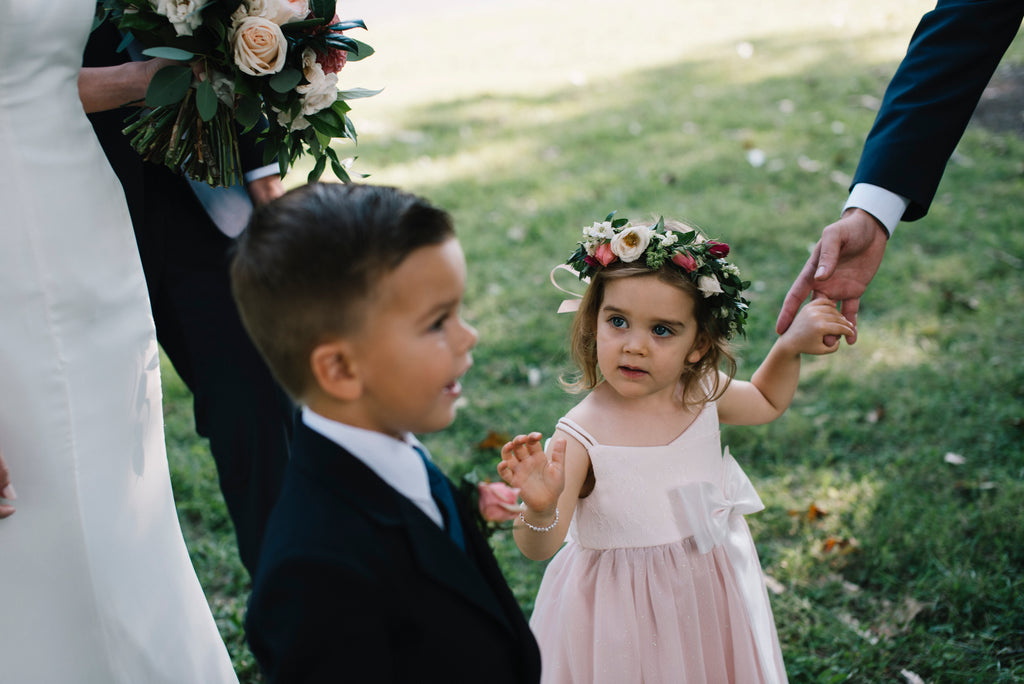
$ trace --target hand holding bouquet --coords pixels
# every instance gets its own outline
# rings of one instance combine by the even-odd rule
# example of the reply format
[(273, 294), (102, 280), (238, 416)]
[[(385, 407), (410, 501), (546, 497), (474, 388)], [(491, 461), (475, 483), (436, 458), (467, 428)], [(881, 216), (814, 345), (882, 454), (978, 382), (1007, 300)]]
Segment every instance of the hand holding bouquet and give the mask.
[(301, 155), (310, 153), (316, 162), (308, 180), (318, 180), (329, 162), (336, 176), (347, 183), (349, 175), (330, 144), (335, 137), (357, 140), (347, 101), (379, 93), (361, 88), (339, 91), (338, 74), (347, 62), (365, 58), (374, 52), (369, 46), (344, 34), (347, 30), (366, 27), (361, 20), (340, 21), (335, 13), (335, 0), (101, 0), (106, 14), (129, 39), (133, 38), (144, 46), (143, 54), (183, 62), (162, 68), (152, 79), (146, 97), (147, 107), (132, 116), (125, 131), (135, 149), (147, 160), (161, 163), (212, 185), (233, 185), (243, 181), (238, 152), (238, 130), (256, 130), (265, 146), (265, 164), (277, 160), (282, 177)]

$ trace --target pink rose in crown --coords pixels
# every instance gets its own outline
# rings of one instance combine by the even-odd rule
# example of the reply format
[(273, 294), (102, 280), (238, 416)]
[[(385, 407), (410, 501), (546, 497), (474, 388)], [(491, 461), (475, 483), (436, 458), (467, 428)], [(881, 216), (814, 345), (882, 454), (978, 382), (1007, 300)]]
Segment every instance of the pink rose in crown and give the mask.
[(593, 257), (598, 260), (602, 266), (607, 266), (618, 259), (618, 258), (613, 251), (610, 243), (604, 242), (597, 246)]
[(683, 269), (688, 272), (693, 272), (697, 267), (697, 263), (693, 256), (684, 252), (677, 252), (672, 258), (672, 262)]
[(520, 512), (518, 502), (519, 488), (511, 488), (501, 482), (488, 483), (480, 481), (477, 485), (479, 496), (479, 506), (481, 514), (485, 520), (492, 522), (502, 522), (514, 520)]
[(714, 258), (724, 258), (729, 254), (730, 250), (729, 246), (725, 243), (709, 240), (707, 242), (709, 255)]

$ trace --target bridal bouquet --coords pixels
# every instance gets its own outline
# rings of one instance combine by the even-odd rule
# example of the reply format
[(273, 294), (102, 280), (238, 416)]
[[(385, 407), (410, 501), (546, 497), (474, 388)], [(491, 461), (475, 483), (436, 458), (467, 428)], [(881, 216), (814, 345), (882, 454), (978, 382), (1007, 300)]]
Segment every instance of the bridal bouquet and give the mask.
[(242, 181), (238, 149), (238, 130), (255, 130), (265, 145), (265, 164), (277, 159), (282, 177), (301, 155), (310, 154), (316, 162), (308, 180), (318, 180), (329, 162), (338, 179), (347, 182), (350, 177), (330, 142), (336, 138), (356, 139), (355, 129), (348, 116), (350, 100), (372, 96), (379, 92), (363, 89), (338, 90), (338, 74), (347, 62), (361, 60), (374, 52), (371, 47), (343, 33), (351, 29), (366, 27), (361, 20), (341, 21), (335, 13), (335, 0), (101, 0), (103, 10), (125, 35), (125, 47), (133, 38), (144, 48), (141, 54), (183, 62), (162, 68), (153, 78), (146, 95), (146, 106), (128, 119), (125, 131), (135, 149), (147, 160), (158, 162), (214, 186), (233, 185)]

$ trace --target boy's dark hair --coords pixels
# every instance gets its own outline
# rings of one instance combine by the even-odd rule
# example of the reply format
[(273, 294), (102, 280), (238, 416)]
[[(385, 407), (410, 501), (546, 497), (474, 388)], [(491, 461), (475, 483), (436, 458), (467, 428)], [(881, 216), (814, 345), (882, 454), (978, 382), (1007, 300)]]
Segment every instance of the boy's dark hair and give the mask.
[(255, 210), (248, 227), (238, 239), (231, 267), (232, 290), (244, 325), (282, 387), (295, 399), (301, 399), (316, 383), (310, 365), (312, 349), (326, 341), (354, 333), (363, 323), (367, 302), (380, 278), (397, 268), (407, 256), (418, 248), (439, 244), (455, 235), (450, 215), (421, 198), (394, 188), (370, 185), (322, 183), (300, 187)]

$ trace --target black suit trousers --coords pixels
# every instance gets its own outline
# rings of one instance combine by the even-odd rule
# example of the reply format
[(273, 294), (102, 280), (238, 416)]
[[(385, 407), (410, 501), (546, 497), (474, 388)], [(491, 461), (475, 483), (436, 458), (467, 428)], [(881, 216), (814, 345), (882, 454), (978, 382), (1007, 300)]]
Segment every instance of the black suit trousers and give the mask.
[(185, 181), (163, 167), (144, 164), (144, 206), (142, 220), (133, 220), (157, 330), (158, 341), (193, 396), (196, 432), (207, 439), (217, 466), (222, 492), (235, 528), (241, 559), (250, 573), (254, 572), (267, 520), (280, 490), (296, 408), (277, 385), (244, 329), (231, 294), (228, 268), (233, 241), (215, 227)]
[[(228, 267), (233, 241), (219, 231), (193, 193), (187, 179), (160, 165), (144, 162), (122, 133), (128, 109), (95, 113), (89, 117), (105, 153), (124, 189), (148, 286), (158, 342), (193, 395), (196, 432), (207, 438), (217, 467), (221, 490), (236, 531), (241, 559), (251, 576), (255, 571), (267, 522), (280, 491), (296, 409), (274, 380), (244, 329), (231, 296)], [(117, 52), (122, 36), (110, 22), (104, 22), (90, 34), (83, 58), (84, 66), (111, 66), (131, 61), (126, 52)], [(248, 170), (262, 164), (262, 156), (252, 139), (243, 144), (243, 163)]]

